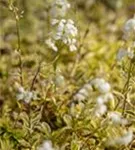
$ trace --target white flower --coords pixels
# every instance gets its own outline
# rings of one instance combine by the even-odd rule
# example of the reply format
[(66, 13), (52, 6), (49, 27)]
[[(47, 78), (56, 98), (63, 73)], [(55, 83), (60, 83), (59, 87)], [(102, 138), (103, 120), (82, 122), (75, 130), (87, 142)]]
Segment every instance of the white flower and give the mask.
[(83, 88), (79, 90), (79, 93), (85, 96), (86, 98), (89, 94), (88, 91), (85, 89)]
[(104, 104), (104, 97), (102, 96), (98, 96), (96, 100), (97, 104), (100, 105)]
[(111, 89), (111, 88), (110, 84), (103, 79), (101, 78), (97, 78), (93, 80), (92, 79), (91, 83), (94, 87), (95, 88), (101, 93), (106, 93), (110, 91)]
[(105, 83), (105, 80), (101, 78), (96, 78), (94, 79), (90, 82), (93, 87), (94, 85), (97, 89), (99, 85)]
[(18, 101), (23, 100), (27, 103), (29, 103), (32, 99), (36, 99), (37, 98), (35, 93), (32, 93), (34, 92), (24, 90), (24, 88), (23, 87), (19, 87), (18, 90), (17, 96), (17, 100), (20, 100)]
[(51, 22), (52, 25), (56, 25), (59, 21), (58, 19), (52, 19)]
[(106, 82), (102, 84), (99, 84), (98, 88), (99, 92), (104, 93), (106, 93), (110, 91), (111, 89), (111, 87), (109, 83)]
[(109, 119), (111, 119), (111, 121), (115, 124), (119, 124), (126, 125), (128, 122), (126, 119), (122, 118), (121, 114), (120, 114), (116, 112), (110, 112), (109, 115)]
[(76, 39), (72, 39), (70, 46), (69, 44), (70, 51), (76, 51), (77, 49), (76, 45), (75, 47), (76, 41)]
[(74, 43), (77, 41), (75, 39), (71, 39), (76, 36), (77, 36), (78, 31), (76, 27), (75, 28), (74, 23), (70, 18), (69, 20), (61, 19), (58, 24), (56, 31), (56, 35), (54, 35), (54, 39), (56, 39), (57, 40), (55, 36), (57, 35), (61, 35), (61, 40), (66, 44), (67, 43), (72, 44), (70, 43)]
[(126, 39), (129, 39), (131, 36), (132, 38), (135, 34), (135, 18), (131, 18), (133, 19), (129, 19), (125, 24), (124, 29), (124, 37), (123, 35), (124, 39), (128, 40)]
[(97, 105), (95, 110), (95, 114), (98, 118), (99, 117), (103, 115), (107, 112), (107, 106), (103, 104), (99, 105)]
[(133, 138), (133, 134), (132, 130), (130, 130), (121, 137), (117, 139), (116, 138), (116, 143), (120, 145), (125, 145), (125, 146), (129, 144), (132, 140)]
[(24, 99), (25, 95), (25, 91), (23, 87), (19, 87), (18, 90), (17, 99), (20, 100)]
[(52, 142), (48, 140), (44, 141), (44, 142), (40, 148), (37, 150), (54, 150), (54, 148), (52, 146)]
[(131, 59), (133, 59), (134, 56), (134, 52), (132, 51), (128, 51), (128, 57)]
[(95, 84), (104, 83), (106, 81), (102, 78), (96, 78), (92, 80), (91, 83), (91, 84)]
[(72, 51), (76, 51), (77, 49), (77, 47), (76, 46), (72, 44), (71, 46), (70, 44), (70, 49), (71, 53)]
[(64, 29), (66, 21), (65, 19), (61, 19), (58, 25), (57, 29), (57, 33), (60, 33), (64, 31)]
[(111, 93), (104, 93), (106, 94), (99, 95), (96, 99), (96, 103), (99, 105), (104, 104), (114, 99), (113, 94)]
[(77, 35), (78, 31), (76, 27), (75, 28), (73, 20), (69, 19), (68, 19), (66, 24), (65, 27), (65, 34), (69, 35), (73, 37), (75, 37)]
[(117, 60), (120, 61), (125, 57), (127, 57), (125, 56), (129, 57), (131, 60), (134, 56), (133, 50), (132, 52), (129, 48), (128, 50), (124, 49), (120, 49), (118, 52), (117, 56)]
[(52, 40), (53, 39), (48, 39), (47, 41), (46, 39), (46, 44), (47, 44), (50, 49), (51, 47), (54, 51), (58, 51), (58, 49), (55, 44)]
[(84, 101), (86, 98), (86, 96), (81, 94), (82, 93), (77, 92), (79, 93), (75, 94), (75, 97), (74, 95), (73, 99), (79, 101), (77, 102)]
[(96, 116), (100, 117), (101, 116), (106, 113), (107, 109), (107, 104), (105, 103), (109, 103), (107, 102), (112, 101), (113, 103), (114, 98), (112, 93), (110, 92), (111, 88), (110, 84), (103, 79), (101, 78), (96, 78), (94, 79), (90, 82), (91, 86), (95, 89), (100, 93), (98, 97), (97, 95), (96, 101), (96, 105), (95, 112)]
[(89, 95), (92, 90), (92, 88), (91, 84), (88, 83), (86, 84), (74, 95), (73, 99), (79, 102), (82, 101), (84, 101)]
[(67, 0), (55, 0), (52, 4), (50, 11), (50, 15), (54, 18), (60, 17), (64, 17), (65, 16), (67, 12), (70, 7), (70, 5)]
[(106, 92), (103, 96), (104, 100), (105, 103), (114, 99), (113, 94), (109, 92), (107, 94)]
[(27, 103), (29, 103), (33, 98), (34, 97), (33, 92), (27, 91), (25, 93), (24, 101)]
[(89, 92), (93, 91), (92, 90), (92, 87), (90, 83), (86, 83), (83, 88), (84, 88)]
[(117, 146), (115, 145), (119, 146), (117, 145), (123, 145), (127, 146), (133, 139), (133, 132), (134, 131), (130, 130), (126, 132), (120, 137), (117, 137), (113, 139), (109, 139), (107, 142), (107, 146)]
[(77, 35), (78, 31), (75, 25), (74, 26), (74, 21), (73, 21), (70, 19), (67, 20), (63, 19), (59, 20), (55, 19), (53, 19), (51, 23), (52, 23), (53, 27), (54, 30), (50, 33), (51, 37), (51, 38), (46, 41), (47, 45), (55, 51), (59, 50), (58, 49), (55, 44), (57, 41), (61, 41), (64, 44), (68, 46), (70, 51), (74, 51), (77, 50), (76, 44), (76, 40), (75, 38)]
[(135, 18), (131, 18), (133, 19), (129, 19), (125, 24), (124, 28), (124, 32), (128, 33), (133, 32), (135, 32)]

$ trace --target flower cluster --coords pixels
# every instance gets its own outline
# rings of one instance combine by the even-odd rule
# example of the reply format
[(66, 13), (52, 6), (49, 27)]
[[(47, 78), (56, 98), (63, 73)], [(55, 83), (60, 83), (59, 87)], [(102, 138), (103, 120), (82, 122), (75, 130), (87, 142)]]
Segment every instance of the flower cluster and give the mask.
[(113, 95), (110, 91), (111, 91), (111, 87), (110, 84), (103, 79), (101, 78), (97, 78), (93, 80), (92, 79), (91, 84), (93, 87), (95, 89), (100, 93), (98, 97), (96, 98), (96, 102), (95, 115), (99, 117), (106, 113), (107, 111), (107, 105), (106, 105), (109, 101), (113, 101), (114, 100)]
[[(59, 47), (57, 46), (60, 44), (68, 46), (70, 51), (74, 51), (77, 50), (76, 43), (76, 37), (78, 33), (77, 27), (75, 26), (74, 21), (70, 19), (58, 18), (54, 14), (54, 16), (51, 20), (52, 30), (49, 34), (50, 37), (46, 40), (46, 44), (47, 44), (49, 48), (53, 49), (54, 51), (58, 51)], [(58, 15), (57, 11), (55, 10), (55, 6), (59, 5), (62, 7), (57, 7), (63, 12), (60, 14), (63, 14), (65, 16), (66, 11), (63, 11), (64, 10), (62, 9), (67, 10), (67, 7), (68, 9), (70, 5), (67, 2), (67, 1), (56, 0), (54, 4), (54, 8), (53, 12)], [(60, 42), (59, 43), (59, 44), (56, 43)]]
[(44, 141), (44, 142), (40, 148), (37, 150), (54, 150), (54, 148), (52, 146), (52, 142), (48, 140)]
[(85, 84), (84, 85), (84, 86), (77, 91), (77, 92), (73, 97), (73, 99), (70, 106), (70, 111), (71, 115), (76, 117), (77, 118), (78, 118), (85, 106), (84, 101), (88, 98), (90, 94), (93, 90), (93, 89), (90, 83), (89, 82)]
[(123, 36), (125, 40), (129, 40), (130, 41), (131, 39), (132, 43), (131, 46), (127, 48), (120, 48), (117, 55), (117, 60), (120, 61), (124, 59), (122, 58), (128, 57), (126, 58), (133, 59), (135, 55), (134, 52), (134, 50), (133, 50), (135, 46), (134, 47), (135, 40), (134, 42), (135, 36), (135, 18), (131, 18), (133, 19), (130, 19), (126, 22), (124, 26), (123, 33), (124, 33)]
[(125, 145), (126, 146), (132, 141), (133, 137), (133, 131), (131, 130), (127, 131), (122, 135), (123, 136), (112, 138), (114, 139), (109, 139), (107, 142), (107, 146), (112, 146)]
[(120, 113), (116, 112), (109, 112), (108, 114), (108, 118), (111, 120), (114, 125), (124, 125), (128, 124), (128, 123), (127, 119), (123, 118)]
[(26, 90), (22, 87), (18, 87), (17, 92), (18, 90), (17, 96), (17, 100), (20, 100), (18, 101), (22, 100), (27, 103), (31, 103), (29, 102), (33, 99), (36, 99), (37, 98), (36, 93), (35, 93), (31, 91)]
[(87, 83), (80, 89), (79, 90), (75, 95), (74, 94), (73, 101), (82, 102), (87, 98), (88, 98), (90, 93), (92, 93), (90, 92), (94, 90), (93, 89), (90, 83)]
[[(107, 81), (106, 83), (104, 79), (97, 78), (95, 79), (94, 79), (91, 81), (87, 83), (75, 94), (73, 98), (75, 102), (76, 101), (80, 102), (83, 101), (89, 96), (90, 92), (94, 90), (95, 89), (99, 91), (99, 92), (103, 94), (106, 93), (108, 94), (104, 95), (102, 95), (103, 97), (102, 96), (102, 100), (104, 96), (104, 100), (108, 98), (110, 94), (109, 92), (111, 88), (109, 83)], [(101, 98), (100, 96), (99, 98)]]
[(50, 33), (51, 37), (52, 38), (49, 38), (46, 42), (47, 45), (55, 51), (58, 51), (58, 49), (56, 45), (56, 42), (59, 41), (60, 41), (69, 47), (70, 51), (73, 51), (77, 49), (75, 45), (76, 44), (76, 40), (75, 38), (77, 35), (77, 31), (78, 33), (76, 26), (75, 28), (74, 22), (70, 19), (67, 20), (63, 19), (59, 20), (55, 19), (52, 20), (52, 25), (54, 26), (55, 30), (55, 31)]
[(95, 90), (99, 92), (100, 93), (98, 97), (97, 95), (96, 102), (95, 115), (98, 116), (98, 117), (103, 115), (107, 110), (107, 106), (106, 104), (111, 101), (113, 102), (114, 98), (113, 99), (113, 94), (109, 91), (111, 91), (111, 87), (110, 84), (103, 79), (101, 78), (98, 78), (94, 79), (84, 85), (73, 97), (73, 102), (71, 104), (71, 110), (72, 110), (79, 107), (81, 110), (84, 106), (84, 104), (83, 104), (85, 100), (89, 97), (91, 92)]

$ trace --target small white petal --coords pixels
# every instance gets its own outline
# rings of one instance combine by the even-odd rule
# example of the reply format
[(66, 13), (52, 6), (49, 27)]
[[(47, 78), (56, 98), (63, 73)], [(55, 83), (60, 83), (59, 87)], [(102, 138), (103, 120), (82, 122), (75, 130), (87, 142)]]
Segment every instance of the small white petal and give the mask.
[(101, 117), (103, 115), (107, 112), (107, 106), (103, 104), (101, 105), (97, 105), (95, 110), (95, 114), (97, 117)]
[(55, 43), (52, 43), (54, 42), (50, 39), (48, 39), (47, 41), (46, 39), (46, 44), (47, 44), (50, 49), (51, 47), (54, 51), (58, 51), (58, 49), (55, 45)]
[(79, 93), (86, 96), (86, 98), (89, 94), (86, 89), (83, 88), (79, 90)]
[(133, 18), (134, 19), (129, 19), (126, 23), (124, 27), (124, 31), (127, 32), (135, 31), (135, 19)]
[(52, 19), (51, 24), (53, 25), (55, 25), (60, 21), (56, 19)]
[(78, 93), (74, 96), (74, 100), (81, 101), (85, 100), (86, 97), (83, 95), (79, 93)]
[(77, 49), (77, 47), (76, 46), (72, 44), (71, 46), (70, 44), (70, 51), (76, 51)]
[(100, 105), (104, 103), (104, 98), (102, 96), (98, 96), (96, 101), (98, 105)]
[(54, 150), (52, 146), (52, 142), (48, 140), (47, 140), (45, 141), (44, 141), (43, 145), (37, 150)]

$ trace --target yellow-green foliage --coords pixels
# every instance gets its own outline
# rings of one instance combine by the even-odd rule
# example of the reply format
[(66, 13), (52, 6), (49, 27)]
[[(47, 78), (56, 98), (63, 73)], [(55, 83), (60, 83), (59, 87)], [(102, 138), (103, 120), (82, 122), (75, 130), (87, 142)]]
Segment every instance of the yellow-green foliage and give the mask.
[[(54, 28), (50, 25), (51, 17), (49, 13), (52, 6), (53, 0), (0, 0), (0, 150), (38, 150), (46, 140), (51, 141), (54, 150), (131, 150), (135, 150), (135, 36), (135, 23), (133, 35), (127, 39), (123, 39), (125, 22), (134, 17), (135, 11), (135, 0), (70, 0), (70, 9), (64, 19), (70, 19), (74, 20), (74, 25), (78, 28), (77, 42), (76, 44), (77, 50), (72, 52), (67, 45), (58, 40), (56, 44), (58, 51), (54, 51), (46, 45), (46, 41), (50, 36), (50, 32), (54, 32)], [(109, 101), (104, 103), (108, 110), (102, 115), (96, 116), (94, 113), (98, 107), (96, 103), (96, 98), (105, 94), (99, 92), (96, 84), (92, 85), (91, 81), (98, 78), (104, 79), (111, 88), (110, 92), (113, 98)], [(132, 58), (127, 57), (117, 62), (117, 54), (120, 48), (128, 50), (132, 50), (133, 54)], [(126, 119), (127, 123), (121, 123), (115, 124), (110, 120), (109, 115), (112, 112), (119, 113), (122, 119)], [(132, 133), (131, 140), (126, 144), (121, 142), (114, 144), (115, 140), (131, 131)], [(78, 93), (84, 94), (84, 100), (79, 102), (80, 97), (76, 96)], [(45, 148), (39, 150), (53, 150), (52, 148)], [(91, 89), (86, 89), (87, 85)], [(128, 140), (125, 137), (124, 142)], [(80, 92), (82, 89), (83, 93)]]

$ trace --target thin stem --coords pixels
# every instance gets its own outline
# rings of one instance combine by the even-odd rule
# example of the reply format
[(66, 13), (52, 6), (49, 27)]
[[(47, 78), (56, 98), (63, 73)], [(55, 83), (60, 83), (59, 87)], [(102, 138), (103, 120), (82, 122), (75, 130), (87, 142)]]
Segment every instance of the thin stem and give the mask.
[(19, 23), (19, 16), (18, 16), (16, 8), (13, 6), (13, 13), (15, 18), (16, 24), (17, 37), (18, 43), (17, 47), (17, 51), (19, 54), (19, 68), (20, 72), (19, 70), (20, 74), (20, 82), (23, 87), (23, 68), (22, 64), (21, 51), (21, 41), (20, 36)]
[[(28, 136), (30, 140), (31, 136), (31, 103), (29, 103), (28, 106), (28, 110), (29, 122), (28, 121), (29, 125), (28, 123), (29, 127), (28, 125), (29, 130), (27, 131), (29, 131), (29, 135)], [(29, 146), (30, 150), (32, 150), (32, 149), (31, 145), (30, 148)]]
[(123, 105), (122, 114), (124, 116), (127, 102), (126, 99), (127, 101), (128, 92), (126, 92), (128, 89), (131, 77), (131, 73), (133, 65), (132, 60), (133, 59), (131, 59), (128, 72), (128, 77), (123, 89), (123, 92), (122, 92), (124, 95), (124, 101)]
[(18, 19), (16, 19), (16, 24), (17, 32), (18, 42), (18, 46), (17, 50), (19, 53), (19, 62), (20, 76), (20, 80), (22, 87), (23, 85), (23, 74), (22, 76), (23, 72), (22, 61), (20, 47), (21, 49), (21, 42), (20, 37), (19, 24)]
[(84, 43), (85, 40), (89, 32), (89, 24), (82, 38), (82, 40), (80, 44), (79, 43), (79, 47), (76, 60), (73, 65), (73, 66), (70, 76), (73, 77), (76, 71), (78, 64), (81, 59), (81, 51), (83, 47)]
[(19, 64), (20, 76), (20, 80), (22, 87), (23, 85), (23, 68), (21, 56), (19, 54)]
[(20, 51), (21, 45), (20, 35), (19, 26), (19, 22), (17, 18), (16, 19), (16, 26), (17, 32), (18, 42), (18, 46), (17, 51)]
[(40, 62), (36, 72), (32, 81), (31, 88), (30, 86), (30, 91), (32, 91), (36, 80), (41, 68), (41, 63), (43, 62)]

